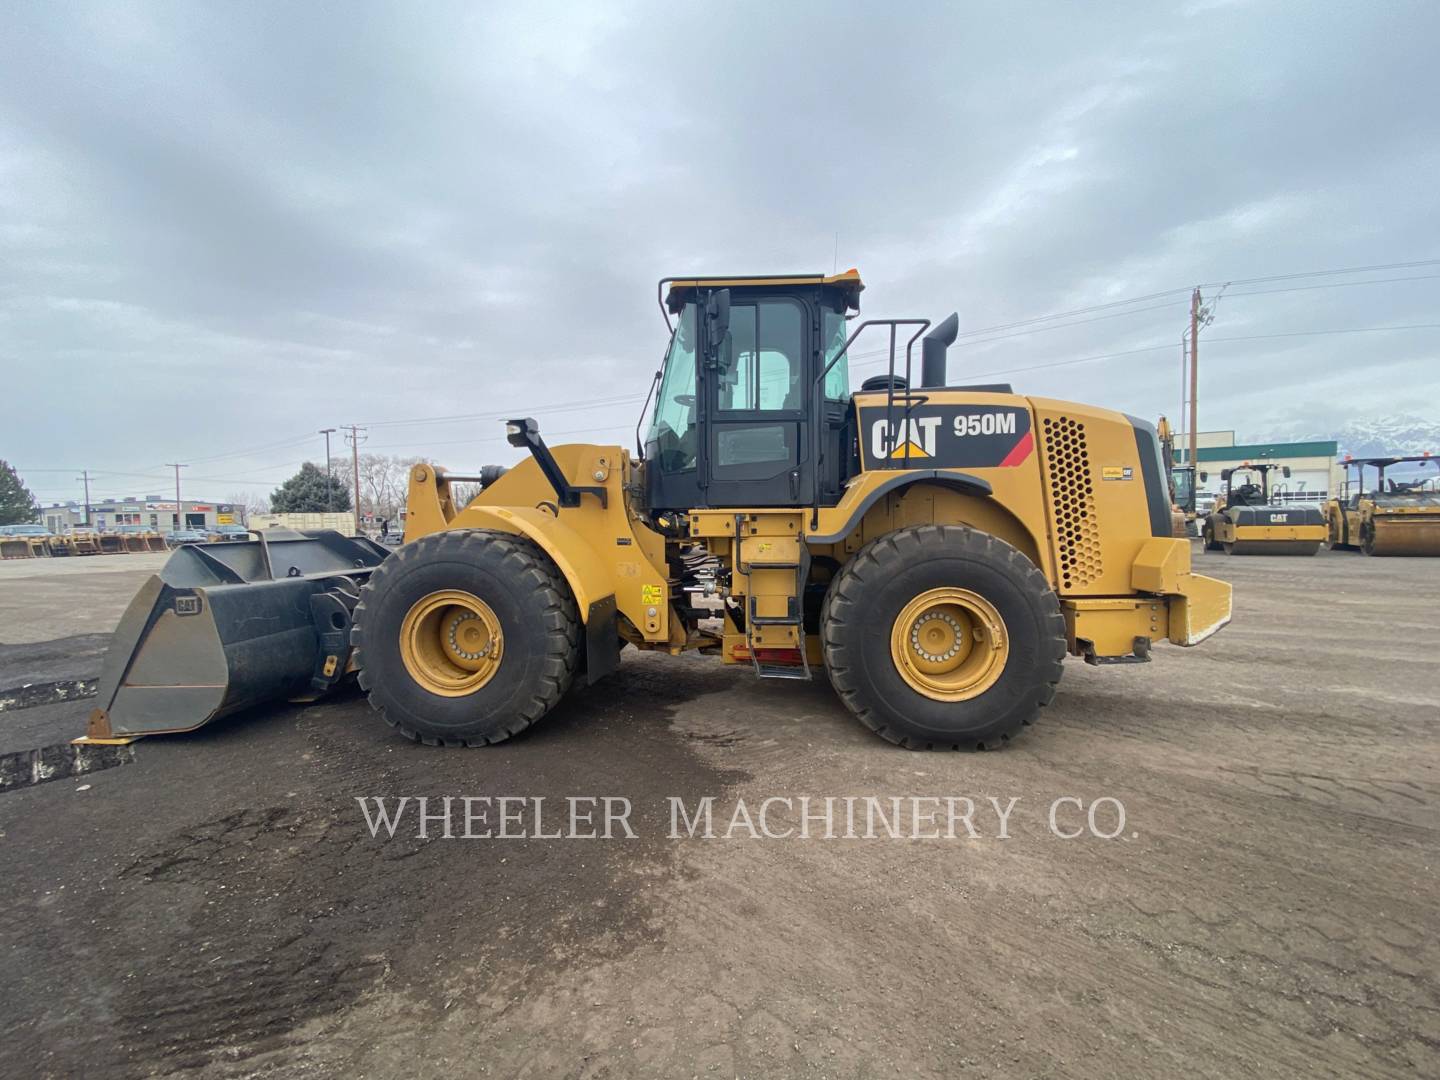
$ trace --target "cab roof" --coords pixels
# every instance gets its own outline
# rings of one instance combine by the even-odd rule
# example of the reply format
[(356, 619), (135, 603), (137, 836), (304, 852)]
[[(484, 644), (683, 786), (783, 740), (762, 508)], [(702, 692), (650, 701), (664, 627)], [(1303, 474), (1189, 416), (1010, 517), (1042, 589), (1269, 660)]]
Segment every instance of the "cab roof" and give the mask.
[(664, 278), (659, 283), (662, 308), (670, 313), (678, 313), (686, 302), (700, 289), (740, 287), (777, 287), (813, 285), (828, 286), (840, 290), (849, 309), (859, 310), (859, 293), (865, 288), (858, 270), (851, 268), (841, 273), (829, 275), (817, 274), (764, 275), (750, 276), (684, 277)]
[(1346, 455), (1341, 464), (1345, 466), (1352, 466), (1371, 465), (1385, 467), (1404, 462), (1424, 462), (1435, 461), (1440, 462), (1436, 457), (1428, 453), (1419, 455), (1399, 456), (1386, 456), (1355, 458)]

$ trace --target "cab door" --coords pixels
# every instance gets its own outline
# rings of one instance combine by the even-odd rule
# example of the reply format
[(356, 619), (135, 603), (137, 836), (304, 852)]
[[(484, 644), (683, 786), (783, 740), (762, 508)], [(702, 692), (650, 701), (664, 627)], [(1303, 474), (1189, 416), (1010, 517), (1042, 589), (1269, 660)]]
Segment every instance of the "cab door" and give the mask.
[(717, 507), (807, 506), (813, 495), (812, 464), (806, 438), (813, 348), (809, 307), (797, 297), (771, 295), (756, 297), (735, 296), (731, 303), (728, 336), (712, 367), (707, 365), (706, 503)]

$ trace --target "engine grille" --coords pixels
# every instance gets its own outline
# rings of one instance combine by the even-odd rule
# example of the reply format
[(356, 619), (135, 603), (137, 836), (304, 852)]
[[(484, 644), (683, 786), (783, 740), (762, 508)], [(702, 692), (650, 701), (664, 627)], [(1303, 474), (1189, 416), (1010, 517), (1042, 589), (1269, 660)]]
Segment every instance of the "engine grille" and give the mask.
[(1057, 549), (1062, 587), (1087, 586), (1102, 575), (1101, 545), (1094, 500), (1093, 483), (1086, 441), (1084, 423), (1063, 416), (1043, 420), (1044, 445), (1055, 522)]

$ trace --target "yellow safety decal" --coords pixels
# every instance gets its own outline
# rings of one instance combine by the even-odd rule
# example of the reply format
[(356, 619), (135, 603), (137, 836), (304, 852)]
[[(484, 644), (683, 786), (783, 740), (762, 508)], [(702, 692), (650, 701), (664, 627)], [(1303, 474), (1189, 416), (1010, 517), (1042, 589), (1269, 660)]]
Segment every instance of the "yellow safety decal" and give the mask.
[(662, 591), (660, 585), (644, 584), (641, 591), (641, 603), (647, 605), (659, 605), (662, 601)]

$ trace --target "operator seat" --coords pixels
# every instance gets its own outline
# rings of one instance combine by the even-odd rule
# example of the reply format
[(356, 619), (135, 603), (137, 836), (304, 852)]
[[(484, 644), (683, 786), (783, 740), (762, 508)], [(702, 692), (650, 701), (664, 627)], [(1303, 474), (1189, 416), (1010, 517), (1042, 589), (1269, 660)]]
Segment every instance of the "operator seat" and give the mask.
[(1259, 485), (1247, 482), (1233, 492), (1233, 504), (1240, 506), (1256, 506), (1263, 505), (1263, 492)]

